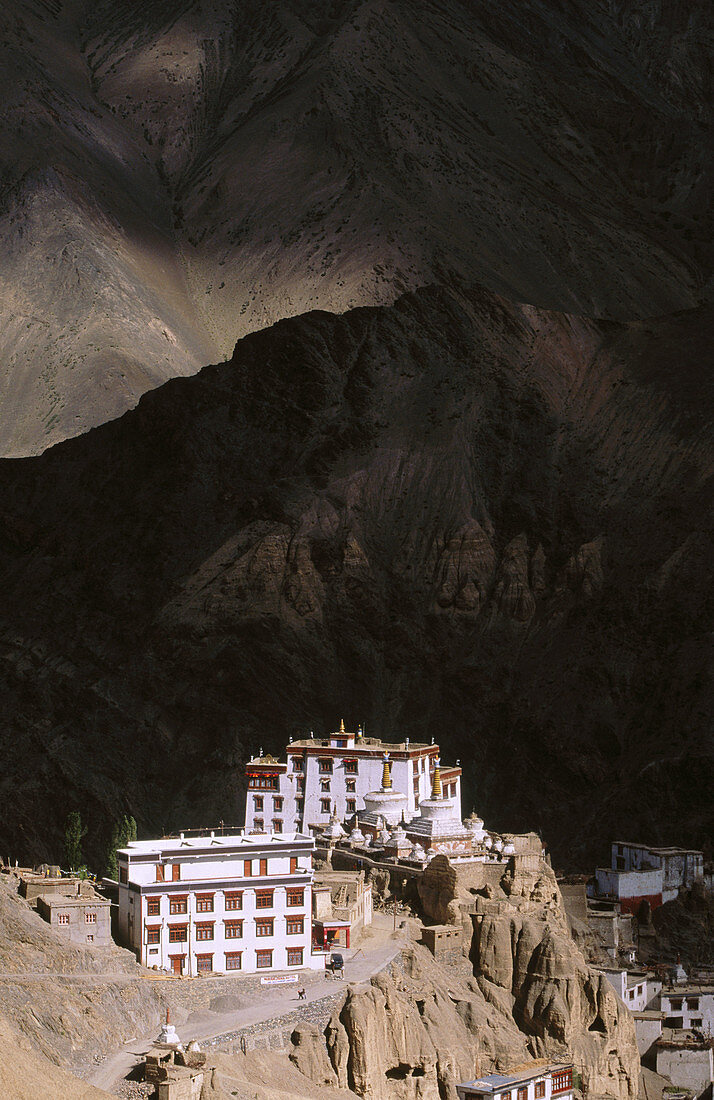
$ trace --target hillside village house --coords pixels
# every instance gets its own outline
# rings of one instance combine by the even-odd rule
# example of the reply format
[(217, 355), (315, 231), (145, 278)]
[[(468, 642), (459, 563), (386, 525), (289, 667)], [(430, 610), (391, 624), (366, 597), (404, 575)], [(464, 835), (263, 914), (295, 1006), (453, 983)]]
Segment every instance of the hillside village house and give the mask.
[(517, 1067), (505, 1074), (494, 1073), (475, 1080), (457, 1085), (458, 1100), (550, 1100), (554, 1098), (561, 1100), (571, 1100), (573, 1087), (572, 1064), (551, 1064), (542, 1059), (536, 1059), (531, 1062)]
[(324, 956), (311, 951), (312, 871), (314, 840), (299, 833), (289, 832), (278, 835), (204, 835), (137, 841), (118, 851), (119, 885), (119, 936), (143, 965), (190, 976), (211, 972), (265, 972), (305, 968), (324, 969)]
[[(439, 753), (438, 744), (413, 743), (407, 738), (395, 744), (363, 735), (360, 727), (356, 733), (347, 731), (341, 721), (339, 730), (324, 738), (310, 738), (293, 741), (287, 746), (287, 760), (283, 762), (261, 752), (246, 764), (247, 792), (245, 826), (247, 832), (269, 830), (279, 833), (291, 829), (312, 832), (322, 832), (333, 816), (342, 822), (366, 810), (365, 797), (381, 788), (385, 757), (389, 759), (392, 787), (406, 797), (400, 809), (407, 821), (417, 816), (420, 802), (429, 799), (432, 789), (432, 779)], [(461, 768), (441, 766), (440, 772), (443, 795), (461, 809)]]
[(641, 970), (629, 970), (625, 968), (613, 967), (595, 967), (599, 972), (603, 973), (625, 1006), (632, 1012), (643, 1012), (657, 997), (662, 987), (662, 981), (653, 975)]
[(681, 890), (692, 886), (695, 880), (702, 878), (704, 873), (703, 851), (673, 847), (654, 847), (617, 841), (612, 844), (610, 868), (596, 868), (596, 895), (617, 900), (623, 913), (638, 913), (642, 904), (646, 901), (652, 909), (676, 898)]
[(661, 1010), (664, 1015), (664, 1026), (673, 1029), (702, 1029), (706, 1035), (714, 1035), (714, 984), (683, 982), (677, 984), (674, 988), (662, 990), (660, 1004)]

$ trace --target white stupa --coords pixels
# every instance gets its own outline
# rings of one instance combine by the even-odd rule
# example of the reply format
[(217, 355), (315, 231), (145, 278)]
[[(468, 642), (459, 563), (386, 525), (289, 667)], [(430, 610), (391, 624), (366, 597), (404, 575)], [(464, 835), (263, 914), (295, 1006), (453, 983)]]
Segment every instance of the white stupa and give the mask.
[(320, 839), (326, 841), (331, 844), (335, 844), (340, 840), (344, 838), (346, 834), (337, 817), (336, 813), (335, 812), (325, 830), (320, 833)]
[(464, 825), (472, 834), (474, 846), (483, 846), (487, 834), (484, 825), (484, 821), (473, 810), (471, 815), (464, 820)]
[(383, 757), (383, 773), (381, 789), (364, 795), (365, 812), (361, 814), (361, 824), (377, 828), (379, 819), (390, 825), (397, 825), (407, 810), (407, 795), (392, 788), (391, 769), (391, 764), (389, 753), (385, 753)]
[(433, 848), (436, 853), (466, 856), (470, 856), (473, 848), (473, 834), (463, 824), (460, 818), (460, 808), (454, 799), (444, 797), (441, 780), (440, 761), (437, 757), (433, 776), (431, 797), (420, 802), (418, 815), (407, 824), (406, 831), (410, 840), (427, 848)]
[(353, 828), (348, 837), (349, 843), (355, 846), (363, 846), (365, 843), (365, 837), (360, 828), (359, 819), (357, 819)]
[(423, 863), (427, 857), (424, 849), (421, 844), (417, 843), (414, 845), (411, 853), (409, 859), (419, 863)]
[(166, 1021), (162, 1025), (157, 1042), (163, 1045), (176, 1047), (177, 1049), (183, 1047), (174, 1025), (170, 1021), (170, 1013), (167, 1007), (166, 1014)]

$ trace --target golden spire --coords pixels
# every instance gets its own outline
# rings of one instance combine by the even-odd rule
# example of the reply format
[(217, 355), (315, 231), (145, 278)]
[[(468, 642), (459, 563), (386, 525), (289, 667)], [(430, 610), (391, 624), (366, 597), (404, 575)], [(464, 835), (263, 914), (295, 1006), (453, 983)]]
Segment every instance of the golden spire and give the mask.
[(437, 755), (435, 759), (435, 765), (432, 784), (432, 789), (431, 796), (432, 800), (441, 800), (443, 797), (440, 770), (440, 759)]
[(344, 719), (341, 719), (340, 724), (340, 733), (345, 733), (345, 730)]
[(385, 790), (391, 790), (392, 786), (391, 773), (391, 765), (388, 753), (385, 753), (383, 759), (383, 766), (382, 789)]

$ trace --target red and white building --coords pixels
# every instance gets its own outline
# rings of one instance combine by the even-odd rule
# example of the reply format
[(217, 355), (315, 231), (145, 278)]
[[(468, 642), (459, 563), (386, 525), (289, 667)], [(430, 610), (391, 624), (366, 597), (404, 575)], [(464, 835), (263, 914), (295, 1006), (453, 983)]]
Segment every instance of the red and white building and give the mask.
[(618, 841), (612, 843), (610, 868), (597, 867), (595, 875), (597, 896), (618, 901), (622, 913), (637, 914), (645, 902), (652, 910), (677, 897), (681, 889), (691, 887), (694, 881), (703, 877), (703, 851), (674, 847), (655, 847)]
[[(345, 821), (365, 812), (365, 796), (382, 788), (385, 756), (389, 759), (392, 788), (406, 796), (402, 811), (407, 822), (418, 815), (420, 802), (430, 799), (435, 766), (440, 754), (438, 745), (405, 741), (392, 743), (345, 730), (342, 722), (339, 730), (324, 738), (311, 738), (292, 741), (287, 748), (287, 759), (283, 762), (261, 752), (246, 764), (247, 794), (245, 825), (247, 832), (299, 830), (306, 833), (322, 832), (332, 817)], [(461, 793), (461, 768), (441, 766), (440, 773), (443, 796), (454, 804), (460, 817)]]
[(573, 1064), (551, 1064), (542, 1059), (537, 1059), (532, 1062), (517, 1067), (507, 1073), (493, 1073), (474, 1080), (456, 1085), (459, 1100), (556, 1100), (572, 1100), (573, 1086)]
[(119, 937), (132, 950), (143, 965), (189, 976), (214, 972), (266, 972), (324, 968), (324, 956), (311, 950), (313, 839), (294, 831), (276, 835), (194, 835), (133, 842), (117, 853), (119, 876)]

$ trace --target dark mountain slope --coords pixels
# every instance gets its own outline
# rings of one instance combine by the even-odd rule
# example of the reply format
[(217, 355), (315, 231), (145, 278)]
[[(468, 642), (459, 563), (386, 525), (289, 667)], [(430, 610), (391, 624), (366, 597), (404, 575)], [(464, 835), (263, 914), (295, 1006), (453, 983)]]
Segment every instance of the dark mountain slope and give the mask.
[(676, 0), (591, 0), (566, 4), (543, 0), (272, 0), (149, 0), (137, 5), (110, 0), (16, 0), (0, 14), (0, 65), (5, 91), (0, 130), (0, 300), (5, 320), (0, 335), (0, 453), (30, 454), (119, 414), (153, 386), (231, 352), (238, 337), (288, 315), (392, 301), (401, 291), (436, 282), (482, 284), (510, 298), (585, 315), (631, 318), (670, 312), (711, 299), (713, 6)]
[(711, 828), (712, 576), (712, 309), (703, 308), (652, 322), (600, 323), (511, 303), (490, 293), (431, 289), (404, 296), (392, 307), (304, 315), (240, 340), (231, 362), (161, 386), (123, 418), (35, 458), (1, 462), (3, 846), (39, 856), (49, 852), (68, 809), (81, 805), (97, 833), (102, 822), (128, 807), (146, 830), (236, 817), (244, 754), (260, 745), (277, 750), (296, 729), (330, 727), (342, 715), (386, 736), (437, 737), (464, 764), (466, 793), (495, 827), (541, 827), (563, 861), (589, 856), (614, 829), (659, 840), (703, 841)]

